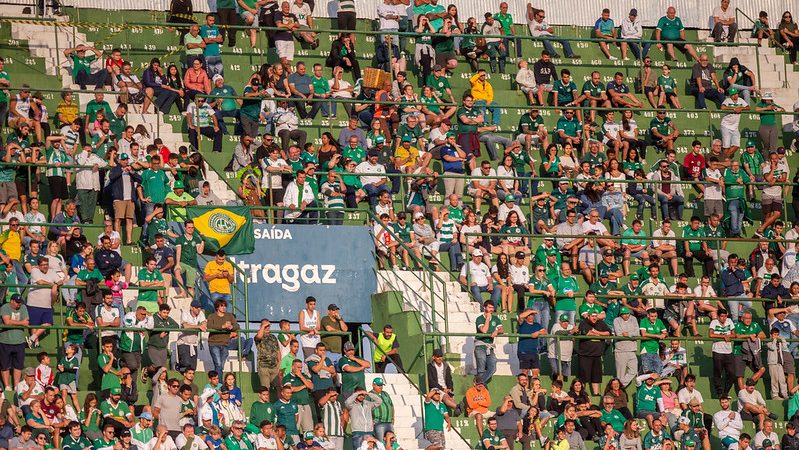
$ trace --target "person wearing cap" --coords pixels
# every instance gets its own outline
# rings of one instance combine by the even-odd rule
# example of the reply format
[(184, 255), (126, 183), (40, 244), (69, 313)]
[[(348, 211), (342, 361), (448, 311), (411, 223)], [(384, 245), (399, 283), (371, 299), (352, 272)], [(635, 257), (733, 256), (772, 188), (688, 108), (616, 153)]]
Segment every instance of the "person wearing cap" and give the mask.
[[(401, 137), (400, 144), (396, 149), (394, 153), (393, 162), (386, 170), (390, 173), (404, 173), (408, 174), (417, 172), (420, 166), (426, 166), (429, 162), (429, 157), (427, 154), (423, 157), (420, 156), (420, 151), (413, 143), (414, 140), (412, 136), (406, 134)], [(402, 181), (399, 177), (395, 176), (391, 178), (392, 182), (392, 194), (397, 194)], [(377, 136), (375, 139), (378, 146), (385, 142), (384, 136)], [(423, 140), (418, 140), (419, 145), (423, 144)]]
[(620, 38), (624, 40), (620, 43), (622, 59), (627, 61), (627, 53), (628, 49), (631, 51), (635, 60), (641, 60), (647, 56), (651, 43), (643, 43), (643, 50), (639, 47), (638, 43), (643, 37), (643, 29), (641, 21), (638, 17), (638, 12), (636, 8), (632, 8), (626, 17), (621, 21), (620, 30)]
[[(23, 369), (26, 344), (26, 331), (20, 328), (15, 329), (7, 329), (0, 331), (0, 376), (4, 387), (19, 386)], [(28, 308), (24, 303), (20, 294), (13, 294), (8, 302), (0, 306), (0, 317), (5, 326), (28, 326), (30, 322)]]
[[(348, 332), (348, 327), (341, 315), (340, 308), (334, 303), (330, 303), (327, 308), (327, 315), (321, 318), (320, 326), (322, 331), (335, 332)], [(343, 336), (323, 336), (321, 342), (326, 344), (327, 355), (335, 365), (343, 354), (342, 349)]]
[(135, 188), (137, 184), (142, 184), (142, 177), (130, 166), (130, 158), (128, 154), (121, 153), (118, 159), (118, 165), (114, 166), (109, 173), (109, 182), (111, 186), (115, 225), (114, 229), (121, 232), (121, 226), (124, 219), (125, 224), (126, 238), (126, 245), (132, 245), (133, 239), (133, 222), (135, 209), (134, 202), (136, 192)]
[(133, 444), (141, 448), (145, 448), (144, 446), (154, 437), (153, 429), (154, 417), (150, 412), (144, 411), (139, 415), (137, 424), (128, 430), (130, 432)]
[(347, 398), (353, 393), (356, 387), (365, 385), (365, 370), (371, 368), (371, 364), (367, 361), (356, 356), (355, 347), (352, 342), (347, 341), (343, 346), (343, 355), (335, 363), (337, 370), (341, 375), (341, 391), (342, 397)]
[(740, 132), (739, 128), (741, 113), (749, 110), (749, 104), (745, 99), (741, 97), (739, 89), (731, 87), (727, 89), (728, 96), (721, 104), (721, 110), (728, 112), (722, 116), (720, 127), (723, 149), (728, 156), (732, 157), (740, 147)]
[(322, 450), (323, 448), (319, 443), (315, 442), (315, 436), (313, 431), (305, 431), (302, 435), (302, 440), (295, 446), (299, 450), (310, 450), (315, 448), (319, 450)]
[[(517, 214), (518, 222), (514, 225), (524, 227), (527, 220), (525, 215), (520, 206), (515, 201), (515, 196), (508, 194), (502, 199), (502, 203), (498, 205), (497, 221), (500, 225), (504, 225), (511, 210)], [(542, 195), (542, 197), (546, 197)]]
[(563, 338), (576, 334), (577, 330), (572, 320), (568, 314), (563, 313), (557, 316), (557, 322), (554, 323), (549, 334), (563, 336), (559, 339), (549, 339), (547, 345), (547, 354), (552, 372), (553, 379), (558, 377), (562, 379), (566, 379), (571, 376), (571, 363), (575, 345), (574, 339)]
[(782, 117), (776, 113), (784, 112), (786, 110), (774, 102), (774, 95), (773, 91), (764, 91), (760, 100), (755, 106), (755, 111), (759, 113), (759, 120), (758, 137), (760, 140), (762, 148), (764, 152), (769, 152), (777, 150), (779, 144), (778, 140), (779, 132), (778, 120)]
[(499, 303), (501, 295), (501, 291), (495, 288), (490, 274), (490, 270), (487, 264), (483, 260), (483, 251), (480, 249), (475, 249), (472, 253), (472, 260), (463, 265), (460, 272), (459, 281), (465, 285), (469, 286), (469, 289), (473, 297), (478, 300), (482, 300), (482, 292), (488, 292), (491, 296), (491, 303), (495, 306)]
[(373, 387), (371, 392), (381, 398), (382, 402), (378, 407), (373, 410), (374, 426), (374, 435), (380, 437), (384, 437), (389, 432), (394, 432), (394, 422), (395, 414), (394, 405), (390, 395), (384, 390), (385, 380), (379, 377), (374, 379), (372, 385)]
[(483, 379), (478, 375), (473, 378), (473, 383), (466, 391), (464, 395), (465, 399), (466, 412), (467, 416), (474, 419), (476, 428), (478, 435), (483, 435), (484, 428), (484, 424), (483, 420), (493, 416), (494, 412), (489, 410), (491, 403), (491, 396), (489, 391), (486, 387)]
[(770, 449), (777, 445), (780, 442), (777, 433), (774, 431), (776, 416), (772, 420), (766, 419), (753, 438), (754, 445), (758, 448)]
[[(123, 429), (128, 429), (134, 426), (134, 417), (128, 404), (121, 400), (121, 388), (117, 386), (110, 389), (108, 398), (99, 404), (99, 409), (106, 422), (112, 425), (117, 435)], [(105, 433), (105, 428), (102, 429)]]
[(437, 388), (442, 394), (441, 400), (450, 408), (454, 410), (453, 415), (457, 416), (460, 415), (460, 408), (453, 399), (454, 395), (453, 373), (451, 367), (444, 359), (444, 353), (439, 347), (433, 350), (431, 360), (427, 365), (427, 377), (426, 375), (427, 390), (430, 391)]

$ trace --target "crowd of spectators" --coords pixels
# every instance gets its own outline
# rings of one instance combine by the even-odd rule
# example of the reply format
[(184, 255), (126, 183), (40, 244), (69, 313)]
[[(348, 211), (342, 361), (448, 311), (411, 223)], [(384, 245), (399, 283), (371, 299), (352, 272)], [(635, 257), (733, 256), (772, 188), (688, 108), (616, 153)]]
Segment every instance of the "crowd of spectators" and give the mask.
[[(673, 6), (658, 20), (652, 38), (670, 60), (677, 60), (675, 49), (696, 60), (686, 91), (702, 110), (709, 99), (721, 110), (720, 135), (707, 150), (696, 140), (682, 161), (677, 160), (676, 141), (687, 139), (669, 117), (669, 107), (679, 111), (684, 80), (675, 80), (668, 64), (655, 65), (635, 7), (616, 26), (608, 9), (603, 10), (591, 33), (607, 60), (628, 60), (628, 52), (643, 63), (636, 83), (628, 83), (623, 74), (595, 71), (579, 90), (568, 68), (556, 68), (557, 44), (566, 58), (578, 59), (568, 39), (546, 21), (546, 11), (527, 4), (528, 31), (546, 47), (532, 65), (521, 58), (524, 43), (504, 1), (495, 12), (461, 22), (456, 5), (442, 6), (435, 0), (386, 0), (378, 6), (377, 62), (394, 80), (372, 89), (364, 86), (356, 48), (354, 0), (337, 1), (338, 35), (323, 65), (296, 60), (296, 47), (319, 48), (311, 1), (218, 1), (202, 25), (183, 19), (181, 63), (163, 66), (157, 57), (148, 61), (140, 79), (122, 53), (81, 45), (63, 51), (79, 89), (111, 90), (112, 103), (99, 91), (81, 112), (73, 92), (63, 91), (51, 125), (41, 94), (23, 84), (11, 95), (11, 79), (0, 62), (0, 118), (13, 129), (3, 141), (2, 162), (22, 165), (0, 167), (0, 278), (6, 284), (36, 284), (32, 289), (8, 288), (0, 313), (4, 324), (32, 328), (0, 330), (0, 380), (16, 399), (0, 406), (0, 448), (112, 448), (343, 449), (345, 429), (351, 429), (353, 449), (399, 448), (393, 432), (394, 406), (379, 377), (367, 391), (365, 371), (403, 370), (398, 338), (390, 324), (367, 336), (375, 345), (371, 361), (358, 357), (353, 342), (320, 332), (349, 332), (338, 306), (331, 304), (323, 318), (311, 296), (297, 318), (301, 334), (291, 335), (288, 319), (279, 321), (280, 334), (271, 333), (272, 322), (263, 319), (254, 338), (259, 399), (245, 412), (239, 381), (227, 365), (230, 345), (240, 341), (240, 324), (230, 302), (234, 270), (222, 250), (203, 262), (204, 244), (184, 208), (195, 205), (223, 205), (206, 179), (203, 152), (220, 152), (226, 135), (238, 139), (228, 168), (242, 181), (237, 193), (244, 205), (281, 207), (277, 221), (343, 224), (343, 210), (367, 201), (375, 214), (374, 237), (380, 264), (409, 269), (424, 263), (454, 273), (482, 307), (474, 348), (477, 374), (461, 402), (455, 396), (451, 371), (437, 348), (427, 370), (423, 433), (434, 449), (445, 448), (444, 432), (461, 413), (473, 419), (484, 450), (538, 442), (550, 449), (581, 448), (591, 439), (604, 448), (709, 448), (714, 427), (725, 448), (796, 448), (799, 396), (793, 361), (799, 346), (784, 341), (799, 336), (799, 314), (789, 300), (799, 297), (798, 226), (786, 226), (785, 203), (791, 174), (774, 113), (785, 112), (769, 91), (759, 92), (754, 73), (734, 58), (722, 73), (685, 41), (685, 29)], [(240, 92), (225, 81), (222, 46), (235, 46), (237, 34), (225, 25), (269, 26), (265, 37), (280, 59), (249, 75)], [(668, 336), (699, 335), (697, 324), (703, 315), (711, 322), (713, 389), (722, 411), (707, 415), (683, 346)], [(511, 313), (524, 337), (517, 342), (518, 382), (494, 412), (488, 387), (496, 370), (495, 338), (506, 332), (496, 312)], [(143, 112), (184, 113), (190, 145), (173, 151), (144, 127), (127, 125), (130, 104)], [(510, 135), (499, 130), (503, 111), (488, 74), (504, 73), (516, 55), (515, 83), (531, 106)], [(57, 354), (38, 353), (38, 367), (24, 367), (25, 348), (40, 348), (59, 300), (66, 308), (64, 344)], [(788, 11), (774, 31), (763, 11), (751, 35), (785, 47), (794, 63), (799, 35)], [(733, 42), (739, 30), (729, 0), (713, 10), (712, 39)], [(748, 254), (730, 253), (725, 238), (744, 237), (753, 202), (760, 202), (763, 218), (751, 235), (760, 240)], [(322, 134), (320, 146), (310, 142), (302, 121), (335, 118), (339, 109), (346, 111), (347, 127)], [(774, 433), (775, 412), (766, 407), (765, 373), (770, 380), (770, 398), (791, 399), (785, 436)], [(758, 138), (741, 143), (740, 116), (747, 111), (760, 115)], [(208, 384), (201, 389), (194, 382), (200, 345), (209, 347)], [(78, 397), (81, 359), (90, 357), (94, 392)], [(120, 248), (139, 244), (146, 250), (136, 277)], [(82, 225), (94, 223), (98, 204), (105, 226), (95, 245), (87, 240)], [(469, 92), (456, 96), (448, 78), (469, 69)], [(192, 12), (191, 1), (173, 0), (170, 10), (176, 23)], [(646, 103), (658, 111), (641, 134), (635, 118)], [(752, 317), (752, 298), (765, 298), (766, 327)], [(617, 376), (602, 388), (603, 360), (613, 355)], [(189, 307), (175, 314), (167, 298), (173, 288), (176, 297), (192, 297)], [(556, 128), (546, 129), (541, 106), (558, 107)], [(40, 211), (39, 184), (46, 184), (51, 195), (47, 216)], [(703, 214), (683, 215), (690, 190)], [(123, 290), (138, 286), (135, 308), (123, 301)], [(542, 362), (552, 379), (550, 391), (541, 388)], [(418, 68), (419, 87), (407, 81), (408, 65)], [(414, 47), (393, 32), (418, 32)], [(743, 419), (755, 423), (757, 435), (743, 434)], [(181, 329), (171, 350), (165, 329)], [(211, 149), (200, 148), (200, 135), (212, 140)], [(549, 420), (556, 424), (551, 437), (542, 430)], [(256, 48), (256, 28), (244, 32)], [(443, 187), (443, 206), (431, 197)], [(541, 246), (532, 246), (532, 235), (543, 237)]]

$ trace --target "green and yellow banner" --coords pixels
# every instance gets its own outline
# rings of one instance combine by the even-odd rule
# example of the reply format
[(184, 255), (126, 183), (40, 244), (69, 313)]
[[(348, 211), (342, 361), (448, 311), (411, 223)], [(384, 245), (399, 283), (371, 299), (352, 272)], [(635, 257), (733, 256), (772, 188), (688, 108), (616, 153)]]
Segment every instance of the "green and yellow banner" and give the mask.
[(211, 253), (223, 248), (228, 255), (249, 254), (253, 252), (255, 244), (252, 217), (248, 207), (220, 207), (212, 209), (187, 207), (188, 218), (193, 220), (197, 231), (205, 242), (205, 253)]

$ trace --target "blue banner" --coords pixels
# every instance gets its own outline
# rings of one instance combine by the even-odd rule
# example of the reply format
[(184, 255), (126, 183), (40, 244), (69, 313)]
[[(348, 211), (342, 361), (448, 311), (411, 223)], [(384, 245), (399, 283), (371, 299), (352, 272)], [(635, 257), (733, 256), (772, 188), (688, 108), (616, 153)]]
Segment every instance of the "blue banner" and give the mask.
[(250, 322), (266, 318), (274, 321), (284, 319), (296, 322), (300, 311), (304, 308), (306, 296), (314, 296), (317, 300), (316, 308), (323, 317), (329, 304), (336, 303), (341, 309), (342, 317), (347, 321), (368, 323), (372, 321), (371, 296), (376, 290), (377, 283), (375, 271), (374, 244), (369, 228), (353, 226), (299, 225), (256, 225), (254, 226), (255, 250), (252, 254), (230, 256), (231, 260), (246, 274), (247, 280), (238, 279), (239, 288), (243, 282), (248, 283), (249, 311)]

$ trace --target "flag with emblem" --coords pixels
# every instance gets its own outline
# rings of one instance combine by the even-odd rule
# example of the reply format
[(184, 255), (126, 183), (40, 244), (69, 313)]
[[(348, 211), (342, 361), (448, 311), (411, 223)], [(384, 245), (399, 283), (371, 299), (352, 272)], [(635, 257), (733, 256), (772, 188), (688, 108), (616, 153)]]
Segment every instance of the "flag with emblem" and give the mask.
[(220, 207), (211, 209), (195, 207), (187, 207), (187, 217), (193, 220), (197, 231), (205, 242), (205, 253), (215, 252), (220, 249), (224, 249), (227, 254), (235, 255), (252, 253), (254, 249), (254, 235), (252, 217), (248, 207)]

